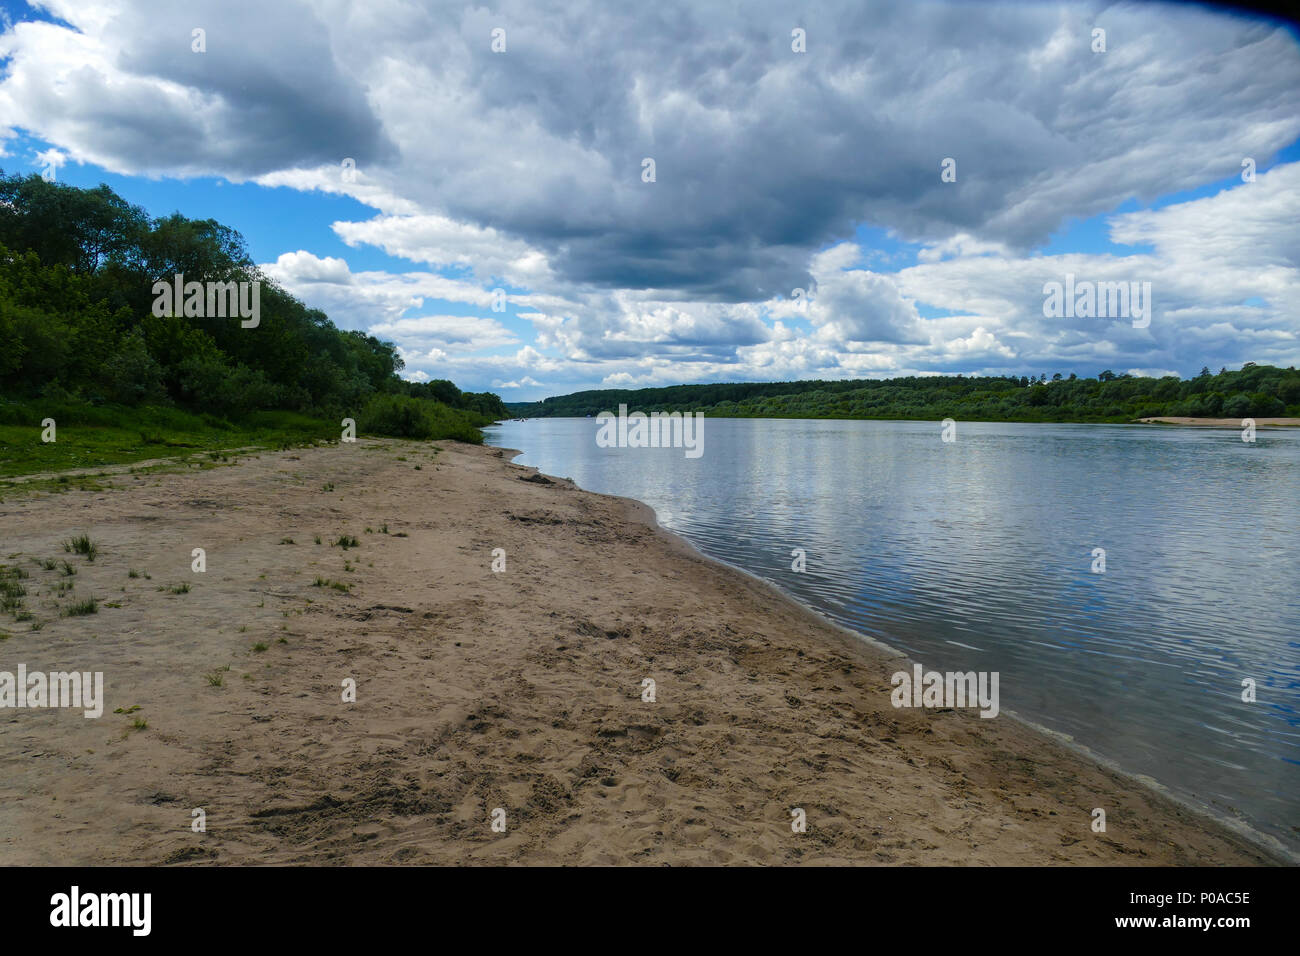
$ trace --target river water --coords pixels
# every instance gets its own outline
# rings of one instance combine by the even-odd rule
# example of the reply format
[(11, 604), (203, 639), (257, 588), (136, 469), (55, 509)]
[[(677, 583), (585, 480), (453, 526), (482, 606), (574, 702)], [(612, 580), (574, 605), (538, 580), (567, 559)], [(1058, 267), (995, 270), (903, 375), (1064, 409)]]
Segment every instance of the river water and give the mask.
[[(702, 552), (759, 576), (846, 626), (896, 647), (931, 669), (999, 672), (1001, 707), (1073, 738), (1130, 772), (1148, 775), (1181, 795), (1300, 848), (1300, 430), (1260, 430), (1252, 444), (1235, 431), (1148, 426), (958, 423), (954, 442), (943, 442), (938, 422), (712, 419), (704, 421), (703, 453), (692, 459), (680, 448), (599, 448), (596, 419), (537, 419), (489, 428), (489, 443), (523, 450), (517, 462), (575, 480), (584, 489), (639, 499), (654, 508), (661, 524), (692, 542)], [(794, 548), (806, 554), (806, 571), (792, 571)], [(1245, 680), (1254, 680), (1256, 702), (1242, 701)], [(1104, 573), (1095, 553), (1104, 548)]]

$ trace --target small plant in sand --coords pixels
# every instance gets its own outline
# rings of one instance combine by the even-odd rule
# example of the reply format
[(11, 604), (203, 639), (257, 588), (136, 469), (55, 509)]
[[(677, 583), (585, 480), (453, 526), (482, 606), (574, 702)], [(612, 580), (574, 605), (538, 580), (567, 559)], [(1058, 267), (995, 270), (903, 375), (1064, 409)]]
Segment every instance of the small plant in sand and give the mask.
[(223, 686), (224, 676), (221, 671), (215, 671), (206, 675), (207, 682), (210, 686), (219, 687)]
[(189, 593), (191, 589), (190, 583), (182, 583), (182, 584), (174, 586), (168, 589), (170, 593), (179, 595)]
[(72, 603), (64, 612), (64, 616), (83, 616), (98, 613), (98, 600), (94, 596)]
[(314, 538), (314, 542), (317, 546), (322, 544), (322, 540), (318, 534)]
[(323, 485), (321, 490), (324, 492), (333, 492), (335, 489), (335, 485), (331, 482)]
[(83, 534), (64, 541), (63, 545), (65, 552), (83, 555), (90, 562), (94, 561), (98, 553), (98, 546), (87, 535)]
[(56, 569), (58, 565), (57, 559), (37, 559), (37, 562), (44, 571), (51, 571)]
[(67, 560), (62, 561), (61, 573), (65, 576), (72, 576), (76, 575), (77, 571), (75, 567), (71, 565)]
[(294, 539), (290, 537), (285, 537), (280, 540), (279, 545), (291, 545), (295, 544)]
[(138, 731), (146, 729), (148, 725), (146, 719), (137, 717), (132, 721), (132, 728)]
[(388, 523), (383, 523), (380, 528), (380, 533), (386, 535), (390, 534), (389, 533)]
[(268, 648), (268, 644), (260, 642), (253, 645), (252, 650), (257, 653), (265, 652)]
[(349, 536), (345, 534), (340, 536), (335, 543), (335, 545), (345, 550), (359, 546), (358, 538)]
[(25, 586), (21, 584), (17, 573), (18, 569), (0, 568), (0, 610), (7, 612), (16, 612), (21, 610), (23, 606), (23, 598), (27, 593)]

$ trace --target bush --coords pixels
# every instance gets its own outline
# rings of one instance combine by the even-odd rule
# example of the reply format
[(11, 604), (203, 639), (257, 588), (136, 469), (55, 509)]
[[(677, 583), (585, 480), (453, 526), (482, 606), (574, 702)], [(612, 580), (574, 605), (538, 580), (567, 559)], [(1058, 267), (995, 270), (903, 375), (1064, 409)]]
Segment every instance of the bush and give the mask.
[(110, 401), (126, 405), (135, 405), (160, 401), (166, 396), (162, 379), (163, 371), (161, 365), (149, 354), (142, 334), (138, 329), (123, 337), (120, 347), (104, 364), (104, 375), (107, 394)]
[(419, 439), (433, 438), (433, 425), (421, 402), (404, 396), (386, 395), (376, 395), (368, 402), (358, 419), (358, 426), (361, 432), (395, 437)]
[(432, 439), (451, 439), (480, 445), (484, 439), (478, 427), (492, 422), (491, 417), (451, 408), (439, 402), (412, 398), (407, 396), (383, 394), (372, 397), (357, 419), (360, 433), (425, 440)]

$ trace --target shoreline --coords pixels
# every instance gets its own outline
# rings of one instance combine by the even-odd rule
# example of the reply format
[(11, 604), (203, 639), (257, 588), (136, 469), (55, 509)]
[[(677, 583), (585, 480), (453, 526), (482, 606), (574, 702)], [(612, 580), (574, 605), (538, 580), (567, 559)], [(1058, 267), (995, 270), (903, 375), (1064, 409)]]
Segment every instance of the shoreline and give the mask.
[[(0, 621), (0, 667), (103, 669), (108, 698), (101, 721), (61, 712), (0, 711), (0, 863), (358, 864), (518, 863), (1123, 865), (1127, 864), (1287, 864), (1287, 857), (1018, 720), (982, 720), (965, 711), (893, 709), (887, 675), (906, 657), (833, 622), (759, 578), (708, 557), (659, 524), (644, 502), (587, 492), (509, 461), (499, 447), (373, 440), (354, 445), (265, 452), (211, 470), (116, 476), (112, 487), (0, 503), (8, 537), (6, 563), (29, 568), (28, 603), (45, 625), (33, 633)], [(86, 532), (101, 545), (93, 564), (76, 557), (75, 596), (94, 592), (105, 606), (91, 617), (55, 617), (57, 575), (38, 568), (69, 535)], [(207, 544), (207, 573), (190, 572), (190, 547)], [(339, 702), (339, 678), (357, 679), (357, 703)], [(1108, 833), (1091, 832), (1091, 808), (1107, 808)], [(506, 833), (492, 832), (488, 815), (501, 806), (510, 820)], [(807, 833), (791, 832), (790, 808), (806, 809)], [(208, 831), (190, 831), (191, 809), (206, 807)], [(489, 570), (496, 547), (505, 551), (506, 574)], [(657, 701), (642, 700), (645, 678), (657, 679)], [(330, 546), (340, 533), (360, 538), (357, 548)]]
[[(1287, 865), (1300, 865), (1300, 849), (1289, 848), (1275, 837), (1253, 827), (1246, 821), (1229, 816), (1149, 776), (1127, 770), (1115, 761), (1068, 735), (1037, 722), (1010, 708), (1001, 707), (1000, 714), (1079, 756), (1125, 779), (1133, 786), (1149, 790), (1202, 818), (1207, 825), (1224, 828), (1257, 846), (1261, 851), (1274, 855)], [(682, 544), (695, 557), (750, 580), (758, 587), (768, 589), (778, 598), (813, 619), (817, 625), (838, 632), (849, 641), (863, 645), (907, 670), (921, 662), (883, 641), (854, 630), (785, 591), (779, 584), (722, 559), (705, 553), (686, 537), (660, 525), (653, 507), (637, 499), (582, 490), (587, 493), (630, 503), (645, 512), (645, 517), (638, 517), (672, 542)], [(516, 458), (525, 452), (504, 446), (488, 446), (500, 449)], [(568, 481), (546, 473), (545, 477), (560, 481)], [(534, 466), (516, 465), (540, 473)]]
[[(1225, 418), (1206, 418), (1167, 416), (1158, 416), (1138, 419), (1134, 424), (1146, 424), (1169, 425), (1184, 427), (1217, 428), (1227, 428), (1239, 430), (1243, 427), (1243, 419)], [(1286, 417), (1264, 417), (1252, 419), (1258, 427), (1277, 427), (1281, 428), (1300, 427), (1300, 418)]]

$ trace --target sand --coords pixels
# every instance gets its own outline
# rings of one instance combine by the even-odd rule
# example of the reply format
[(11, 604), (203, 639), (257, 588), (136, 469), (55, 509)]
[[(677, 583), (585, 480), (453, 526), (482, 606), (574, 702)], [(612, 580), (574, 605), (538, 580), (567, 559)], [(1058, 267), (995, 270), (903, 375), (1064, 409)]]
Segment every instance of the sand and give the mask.
[[(1201, 427), (1232, 428), (1239, 429), (1243, 427), (1243, 418), (1208, 418), (1160, 416), (1139, 419), (1139, 423), (1154, 423)], [(1288, 417), (1266, 417), (1253, 419), (1257, 427), (1300, 427), (1300, 418)]]
[[(971, 711), (893, 709), (888, 676), (907, 663), (842, 632), (759, 582), (708, 560), (654, 525), (650, 510), (635, 502), (582, 492), (564, 480), (537, 481), (498, 450), (461, 445), (366, 441), (241, 458), (237, 465), (111, 479), (107, 490), (12, 494), (0, 506), (0, 561), (29, 570), (27, 605), (42, 629), (0, 618), (0, 669), (104, 671), (106, 714), (94, 721), (73, 710), (0, 710), (0, 864), (1258, 864), (1277, 860), (1236, 834), (1006, 716), (982, 720)], [(85, 531), (100, 545), (96, 561), (63, 553), (62, 540)], [(57, 608), (94, 593), (98, 614), (61, 618)], [(34, 560), (67, 558), (78, 574), (65, 579)], [(792, 808), (806, 811), (807, 832), (791, 832)], [(206, 549), (206, 572), (191, 571), (192, 548)], [(1095, 807), (1107, 810), (1106, 833), (1091, 830)], [(346, 678), (356, 680), (356, 703), (341, 700)], [(495, 548), (505, 549), (506, 571), (491, 571)], [(349, 584), (348, 592), (312, 585), (317, 578)], [(655, 680), (655, 703), (642, 700), (644, 679)], [(207, 831), (193, 832), (193, 810), (203, 809)], [(70, 595), (51, 594), (59, 579), (75, 583)], [(344, 533), (359, 539), (355, 549), (332, 545)], [(491, 828), (495, 809), (504, 810), (504, 833)]]

